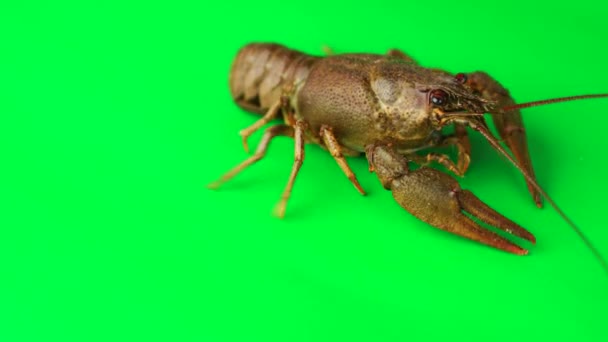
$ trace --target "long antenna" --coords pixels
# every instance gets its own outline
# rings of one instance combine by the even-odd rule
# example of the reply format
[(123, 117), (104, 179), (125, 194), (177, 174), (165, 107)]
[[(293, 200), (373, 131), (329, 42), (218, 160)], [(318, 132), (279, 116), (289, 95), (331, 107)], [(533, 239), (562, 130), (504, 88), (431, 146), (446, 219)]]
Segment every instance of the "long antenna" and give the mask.
[(581, 95), (565, 97), (536, 101), (519, 104), (512, 105), (503, 107), (502, 110), (507, 111), (538, 106), (555, 103), (572, 101), (585, 99), (602, 98), (608, 98), (608, 94), (589, 94), (585, 95)]

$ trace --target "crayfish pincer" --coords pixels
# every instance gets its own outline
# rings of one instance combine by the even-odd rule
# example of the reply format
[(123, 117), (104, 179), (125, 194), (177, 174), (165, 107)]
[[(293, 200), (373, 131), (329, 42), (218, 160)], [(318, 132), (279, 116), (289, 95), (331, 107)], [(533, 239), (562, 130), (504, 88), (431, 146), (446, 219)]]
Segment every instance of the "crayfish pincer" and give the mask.
[[(391, 190), (396, 201), (411, 214), (437, 228), (516, 254), (527, 254), (527, 250), (484, 228), (470, 218), (467, 214), (496, 228), (534, 243), (536, 238), (531, 233), (495, 211), (467, 190), (461, 189), (456, 179), (447, 174), (428, 167), (431, 163), (439, 163), (456, 176), (463, 176), (470, 164), (470, 147), (467, 126), (480, 134), (521, 172), (536, 205), (542, 206), (541, 196), (545, 198), (576, 231), (606, 268), (606, 264), (592, 245), (537, 184), (528, 150), (520, 109), (542, 104), (596, 97), (608, 97), (608, 94), (584, 95), (520, 104), (516, 104), (506, 89), (485, 72), (479, 72), (453, 74), (439, 69), (423, 67), (400, 50), (391, 50), (384, 54), (334, 54), (326, 56), (313, 56), (276, 44), (249, 44), (239, 51), (232, 65), (229, 84), (233, 99), (242, 109), (263, 115), (260, 119), (240, 132), (244, 147), (248, 151), (247, 139), (254, 132), (277, 118), (283, 122), (267, 127), (254, 154), (208, 186), (215, 189), (250, 165), (263, 158), (270, 143), (276, 136), (289, 136), (295, 140), (295, 160), (283, 194), (275, 209), (276, 214), (282, 218), (295, 180), (303, 162), (305, 143), (318, 144), (330, 153), (349, 180), (361, 194), (365, 194), (344, 156), (365, 155), (384, 187)], [(432, 152), (433, 147), (454, 146), (458, 155), (454, 162), (448, 155)], [(486, 125), (485, 114), (490, 115), (506, 148), (502, 146)], [(442, 129), (450, 125), (455, 126), (452, 134), (444, 134)], [(415, 170), (409, 167), (413, 163), (419, 167)]]
[(469, 191), (461, 189), (457, 181), (448, 175), (428, 167), (422, 167), (414, 171), (409, 171), (406, 159), (391, 149), (384, 146), (371, 145), (367, 148), (366, 153), (368, 159), (385, 188), (391, 190), (396, 201), (405, 209), (420, 219), (438, 228), (517, 254), (527, 254), (527, 251), (496, 234), (483, 228), (462, 213), (463, 210), (483, 221), (502, 230), (525, 239), (534, 243), (535, 239), (531, 233), (498, 213), (485, 204)]

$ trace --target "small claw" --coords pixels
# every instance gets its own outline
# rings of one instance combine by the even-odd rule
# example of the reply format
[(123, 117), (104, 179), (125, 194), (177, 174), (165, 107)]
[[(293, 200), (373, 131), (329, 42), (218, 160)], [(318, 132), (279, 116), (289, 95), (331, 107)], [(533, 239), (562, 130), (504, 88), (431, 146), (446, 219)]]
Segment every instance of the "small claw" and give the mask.
[(465, 174), (469, 167), (470, 163), (470, 157), (468, 154), (464, 154), (458, 159), (457, 164), (457, 168), (462, 177), (464, 177)]
[[(501, 137), (512, 152), (520, 166), (530, 175), (531, 179), (536, 180), (531, 159), (529, 155), (527, 140), (523, 121), (519, 109), (495, 113), (491, 113), (494, 124)], [(514, 105), (515, 103), (508, 90), (487, 74), (483, 72), (475, 72), (468, 75), (467, 85), (482, 94), (483, 97), (497, 102), (501, 108), (507, 106)], [(541, 196), (536, 188), (526, 179), (527, 186), (537, 206), (541, 209), (542, 205)]]
[(465, 212), (484, 222), (510, 234), (515, 235), (534, 243), (535, 239), (531, 233), (489, 207), (468, 190), (462, 190), (455, 179), (448, 175), (427, 167), (422, 167), (413, 172), (409, 171), (404, 158), (393, 151), (381, 146), (367, 150), (368, 159), (375, 167), (377, 174), (385, 188), (391, 189), (395, 200), (405, 209), (418, 218), (438, 228), (496, 248), (519, 255), (526, 255), (528, 251), (497, 234), (484, 228), (466, 216)]
[[(501, 136), (507, 145), (511, 150), (516, 159), (523, 169), (527, 171), (534, 180), (536, 179), (528, 150), (526, 137), (524, 129), (521, 126), (521, 116), (517, 110), (516, 112), (518, 113), (506, 114), (504, 120), (508, 120), (512, 122), (519, 122), (518, 126), (512, 126), (499, 123), (501, 121), (495, 119), (496, 126)], [(526, 181), (528, 189), (532, 196), (537, 207), (542, 208), (542, 202), (540, 194), (534, 186), (528, 181)]]

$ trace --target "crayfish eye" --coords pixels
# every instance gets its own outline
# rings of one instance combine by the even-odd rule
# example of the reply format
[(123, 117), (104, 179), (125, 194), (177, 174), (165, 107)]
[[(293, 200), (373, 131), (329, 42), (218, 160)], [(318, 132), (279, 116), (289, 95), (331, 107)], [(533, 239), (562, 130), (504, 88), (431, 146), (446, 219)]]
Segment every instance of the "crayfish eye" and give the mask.
[(448, 95), (445, 91), (441, 90), (433, 90), (430, 94), (430, 99), (431, 103), (437, 106), (440, 106), (446, 104), (448, 99)]
[(463, 84), (467, 82), (467, 76), (463, 73), (459, 73), (455, 75), (455, 80), (459, 83)]

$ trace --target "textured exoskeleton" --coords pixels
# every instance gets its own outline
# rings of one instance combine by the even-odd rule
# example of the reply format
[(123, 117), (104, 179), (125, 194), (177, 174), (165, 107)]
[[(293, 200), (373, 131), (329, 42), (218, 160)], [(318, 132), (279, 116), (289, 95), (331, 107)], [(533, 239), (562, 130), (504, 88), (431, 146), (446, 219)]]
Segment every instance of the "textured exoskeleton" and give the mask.
[[(240, 133), (247, 151), (247, 139), (251, 134), (273, 120), (280, 119), (284, 122), (267, 128), (254, 154), (209, 186), (216, 188), (265, 155), (269, 143), (275, 136), (289, 136), (295, 139), (295, 161), (286, 187), (275, 213), (282, 218), (296, 177), (303, 161), (305, 143), (319, 144), (330, 152), (342, 170), (360, 193), (365, 194), (343, 156), (364, 154), (385, 188), (391, 190), (396, 201), (410, 213), (433, 226), (515, 254), (526, 254), (527, 250), (482, 227), (463, 213), (469, 214), (490, 225), (535, 243), (534, 235), (496, 212), (470, 192), (462, 189), (452, 176), (428, 167), (431, 162), (439, 163), (459, 177), (466, 172), (470, 161), (470, 147), (466, 127), (470, 127), (484, 135), (491, 144), (505, 154), (524, 174), (535, 203), (540, 207), (541, 201), (528, 151), (522, 120), (518, 109), (505, 109), (515, 104), (507, 90), (484, 72), (453, 75), (443, 70), (424, 68), (402, 52), (393, 49), (384, 55), (370, 54), (345, 54), (315, 57), (275, 44), (250, 44), (240, 50), (233, 64), (230, 76), (230, 89), (234, 100), (243, 109), (262, 114), (262, 118)], [(482, 113), (490, 113), (502, 139), (513, 153), (515, 160), (510, 157), (487, 128)], [(439, 146), (456, 146), (458, 153), (454, 163), (447, 155), (420, 151)], [(442, 127), (455, 124), (453, 135), (442, 135)], [(422, 167), (413, 170), (408, 166), (414, 162)]]

